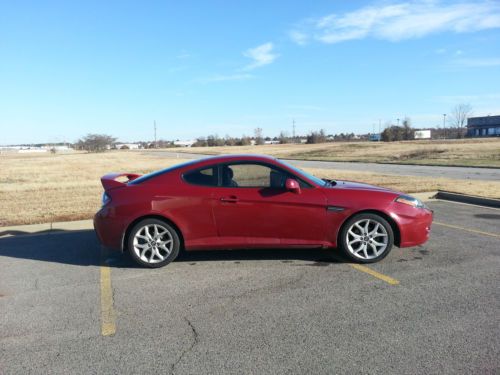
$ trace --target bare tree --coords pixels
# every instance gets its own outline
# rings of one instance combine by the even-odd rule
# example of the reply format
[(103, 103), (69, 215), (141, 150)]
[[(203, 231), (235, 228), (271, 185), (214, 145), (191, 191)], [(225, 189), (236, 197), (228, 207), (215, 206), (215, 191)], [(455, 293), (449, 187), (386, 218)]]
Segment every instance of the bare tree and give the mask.
[(450, 119), (451, 126), (457, 129), (458, 136), (461, 137), (463, 136), (463, 130), (467, 124), (467, 120), (473, 113), (471, 105), (466, 103), (462, 103), (457, 105), (452, 109)]
[(263, 145), (265, 142), (263, 137), (262, 128), (257, 128), (254, 130), (255, 140), (255, 144), (258, 145)]
[(307, 137), (307, 143), (310, 144), (322, 143), (326, 142), (326, 135), (324, 130), (322, 129), (319, 131), (311, 131)]
[(87, 134), (86, 136), (78, 140), (76, 144), (76, 148), (81, 150), (85, 150), (89, 152), (100, 152), (104, 151), (112, 146), (116, 142), (116, 138), (105, 134)]
[(290, 143), (291, 140), (287, 133), (283, 131), (281, 131), (279, 136), (278, 139), (281, 145), (282, 144)]
[(414, 134), (411, 125), (411, 121), (409, 117), (405, 117), (405, 118), (403, 121), (403, 138), (406, 140), (410, 140), (414, 138)]

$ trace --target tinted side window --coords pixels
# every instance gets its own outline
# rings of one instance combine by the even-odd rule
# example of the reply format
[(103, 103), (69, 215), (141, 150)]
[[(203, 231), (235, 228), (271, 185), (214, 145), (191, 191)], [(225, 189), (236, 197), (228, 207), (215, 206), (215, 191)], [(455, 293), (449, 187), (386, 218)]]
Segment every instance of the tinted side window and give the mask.
[(256, 164), (234, 164), (232, 165), (228, 165), (222, 166), (222, 184), (226, 187), (249, 187), (272, 188), (283, 188), (288, 174), (282, 171), (276, 170), (264, 165)]
[(204, 169), (197, 170), (185, 173), (183, 176), (184, 180), (190, 184), (208, 186), (217, 186), (217, 178), (216, 169), (212, 167)]

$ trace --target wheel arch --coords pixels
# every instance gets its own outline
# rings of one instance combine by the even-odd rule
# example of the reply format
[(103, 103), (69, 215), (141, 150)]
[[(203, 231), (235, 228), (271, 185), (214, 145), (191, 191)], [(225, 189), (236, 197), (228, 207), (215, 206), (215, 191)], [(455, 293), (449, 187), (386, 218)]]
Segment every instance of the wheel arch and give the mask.
[(135, 219), (129, 223), (122, 236), (121, 247), (122, 252), (126, 251), (128, 247), (128, 239), (130, 232), (135, 225), (141, 221), (147, 219), (156, 219), (164, 222), (169, 225), (173, 227), (176, 231), (179, 237), (180, 243), (180, 250), (184, 250), (184, 239), (183, 234), (178, 225), (170, 219), (164, 216), (157, 214), (148, 214), (146, 215), (140, 216)]
[(399, 226), (396, 222), (391, 216), (384, 212), (379, 210), (373, 209), (367, 209), (352, 213), (350, 216), (346, 217), (338, 231), (337, 236), (337, 247), (340, 240), (340, 236), (345, 226), (350, 219), (356, 215), (369, 213), (378, 215), (385, 219), (391, 226), (394, 236), (394, 244), (399, 248), (401, 241), (401, 235)]

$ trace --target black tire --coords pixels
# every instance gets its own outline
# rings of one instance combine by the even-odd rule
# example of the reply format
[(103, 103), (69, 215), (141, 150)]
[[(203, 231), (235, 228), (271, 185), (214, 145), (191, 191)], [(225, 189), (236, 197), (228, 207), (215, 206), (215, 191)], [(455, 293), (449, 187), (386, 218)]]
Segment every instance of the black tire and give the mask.
[[(390, 252), (394, 243), (394, 235), (392, 227), (384, 218), (379, 215), (371, 213), (362, 213), (353, 216), (344, 224), (339, 234), (338, 242), (338, 246), (345, 256), (351, 261), (358, 263), (372, 263), (377, 262), (385, 258)], [(351, 237), (353, 243), (360, 246), (365, 246), (366, 252), (362, 250), (357, 250), (352, 243), (350, 250), (348, 242)], [(369, 227), (367, 235), (354, 223), (360, 223), (362, 228), (368, 222)], [(372, 235), (368, 233), (376, 228), (378, 228), (377, 234), (372, 232)], [(381, 246), (377, 250), (378, 245), (374, 244), (383, 243), (385, 247)], [(351, 232), (360, 237), (353, 237), (353, 234), (348, 233), (351, 228)], [(376, 227), (377, 223), (382, 227)], [(376, 236), (376, 240), (372, 236)], [(385, 232), (386, 236), (382, 234)]]
[[(151, 268), (157, 268), (165, 266), (177, 258), (180, 248), (180, 239), (176, 229), (164, 221), (158, 219), (150, 218), (138, 222), (130, 231), (127, 240), (127, 249), (133, 260), (141, 266)], [(162, 239), (167, 241), (171, 239), (172, 243), (169, 254), (165, 248), (156, 247), (158, 253), (151, 254), (155, 251), (147, 244), (155, 241), (138, 238), (136, 243), (133, 242), (139, 232), (144, 231), (139, 236), (144, 236), (146, 230), (150, 235), (155, 233), (153, 232), (155, 225), (163, 235), (158, 234), (159, 242), (157, 243), (162, 243)], [(150, 258), (152, 254), (154, 260), (149, 262), (143, 259), (146, 258)], [(161, 261), (160, 258), (157, 254), (165, 257)], [(141, 258), (140, 252), (143, 252), (143, 258)], [(143, 243), (138, 241), (145, 241)], [(139, 246), (144, 246), (140, 248)]]

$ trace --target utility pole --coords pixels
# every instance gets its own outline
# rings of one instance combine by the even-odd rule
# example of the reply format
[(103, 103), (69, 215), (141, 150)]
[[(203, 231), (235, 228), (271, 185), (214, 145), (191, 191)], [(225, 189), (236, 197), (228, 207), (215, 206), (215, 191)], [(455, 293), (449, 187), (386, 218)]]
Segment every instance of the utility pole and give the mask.
[(446, 129), (445, 125), (446, 121), (446, 114), (443, 114), (443, 125), (444, 137), (446, 140)]
[(156, 122), (154, 119), (154, 147), (156, 150), (157, 146), (157, 137), (156, 126)]
[(295, 130), (295, 121), (294, 118), (292, 122), (293, 128), (293, 141), (295, 144), (295, 139), (296, 135)]

